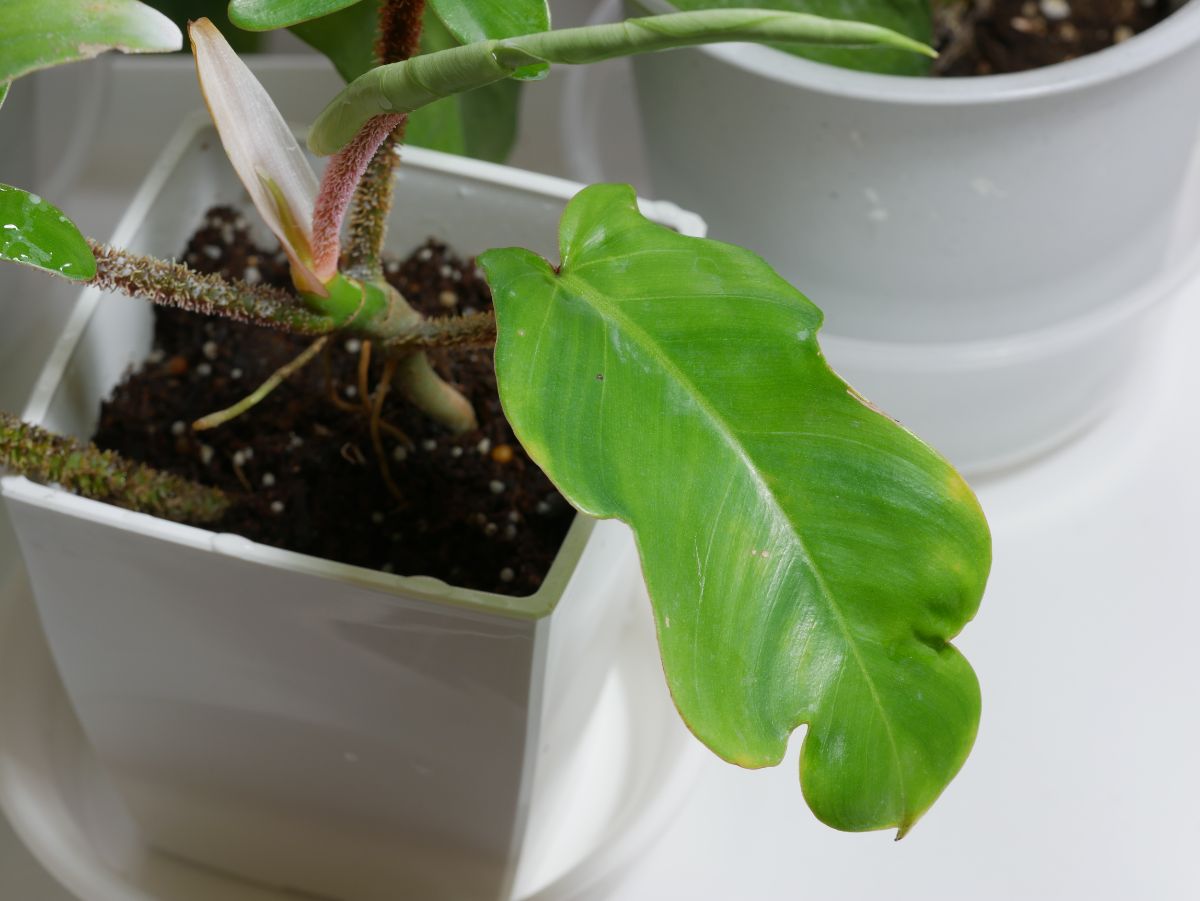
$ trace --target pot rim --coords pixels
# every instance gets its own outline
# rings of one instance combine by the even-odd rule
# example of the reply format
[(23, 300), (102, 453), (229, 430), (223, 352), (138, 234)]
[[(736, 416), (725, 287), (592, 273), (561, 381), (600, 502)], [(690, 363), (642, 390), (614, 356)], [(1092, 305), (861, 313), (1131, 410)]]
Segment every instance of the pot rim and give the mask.
[[(235, 535), (169, 521), (72, 494), (60, 488), (36, 484), (18, 475), (0, 477), (0, 495), (73, 517), (266, 566), (359, 585), (387, 593), (511, 618), (539, 620), (552, 612), (565, 591), (597, 520), (578, 512), (541, 586), (531, 595), (516, 597), (459, 587), (433, 577), (397, 575), (273, 547)], [(427, 171), (508, 188), (565, 202), (584, 186), (569, 180), (410, 146), (404, 152), (410, 171)], [(215, 141), (215, 131), (206, 110), (199, 110), (185, 118), (142, 183), (109, 241), (118, 247), (129, 243), (184, 155), (207, 135)], [(44, 423), (70, 362), (104, 293), (96, 288), (85, 288), (77, 299), (61, 335), (48, 356), (21, 416), (29, 422)], [(669, 202), (638, 199), (643, 214), (686, 235), (703, 236), (707, 228), (700, 217)]]
[[(1116, 45), (1079, 58), (1024, 72), (980, 76), (936, 78), (888, 75), (850, 70), (799, 58), (779, 50), (757, 44), (735, 43), (705, 45), (694, 49), (740, 70), (780, 84), (845, 98), (906, 106), (935, 107), (990, 105), (1040, 99), (1083, 91), (1148, 69), (1200, 43), (1200, 3), (1187, 3), (1155, 26)], [(653, 13), (678, 12), (677, 8), (665, 0), (627, 0)]]

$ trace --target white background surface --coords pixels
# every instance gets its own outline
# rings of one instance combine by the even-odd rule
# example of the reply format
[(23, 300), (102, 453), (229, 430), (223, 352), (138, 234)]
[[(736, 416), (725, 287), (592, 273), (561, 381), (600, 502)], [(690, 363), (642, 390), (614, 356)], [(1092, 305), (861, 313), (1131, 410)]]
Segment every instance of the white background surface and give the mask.
[[(1200, 897), (1200, 769), (1195, 765), (1200, 738), (1200, 662), (1194, 646), (1200, 631), (1200, 581), (1192, 564), (1200, 538), (1195, 511), (1200, 498), (1195, 462), (1200, 456), (1200, 366), (1193, 357), (1200, 320), (1192, 284), (1166, 313), (1163, 332), (1126, 397), (1098, 428), (1037, 464), (977, 484), (995, 534), (995, 568), (981, 613), (958, 643), (980, 674), (986, 706), (977, 747), (961, 774), (914, 832), (899, 845), (883, 834), (853, 836), (831, 832), (813, 821), (799, 795), (794, 754), (777, 770), (749, 773), (711, 761), (679, 819), (645, 861), (612, 896), (626, 901), (774, 899), (1187, 899)], [(58, 200), (89, 234), (106, 235), (133, 187), (181, 115), (200, 105), (188, 65), (148, 59), (115, 62), (108, 111), (76, 191)], [(18, 346), (0, 365), (0, 405), (16, 406), (73, 290), (61, 285)], [(553, 111), (562, 81), (533, 85), (518, 162), (562, 173)], [(0, 823), (0, 901), (58, 901), (65, 898)], [(312, 83), (336, 84), (331, 74), (315, 71), (269, 83), (289, 115), (304, 120), (329, 93)], [(620, 144), (624, 136), (617, 122), (608, 139)], [(11, 563), (0, 535), (0, 567)]]

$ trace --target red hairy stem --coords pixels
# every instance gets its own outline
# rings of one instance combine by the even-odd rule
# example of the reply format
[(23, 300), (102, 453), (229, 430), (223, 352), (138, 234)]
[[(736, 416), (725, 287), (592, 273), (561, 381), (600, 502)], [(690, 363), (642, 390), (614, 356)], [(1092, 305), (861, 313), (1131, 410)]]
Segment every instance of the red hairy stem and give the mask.
[(332, 274), (337, 268), (340, 243), (339, 236), (344, 217), (357, 187), (373, 157), (391, 133), (405, 121), (404, 114), (385, 114), (371, 118), (349, 144), (332, 157), (323, 174), (314, 208), (313, 221), (313, 241), (314, 269), (319, 275)]

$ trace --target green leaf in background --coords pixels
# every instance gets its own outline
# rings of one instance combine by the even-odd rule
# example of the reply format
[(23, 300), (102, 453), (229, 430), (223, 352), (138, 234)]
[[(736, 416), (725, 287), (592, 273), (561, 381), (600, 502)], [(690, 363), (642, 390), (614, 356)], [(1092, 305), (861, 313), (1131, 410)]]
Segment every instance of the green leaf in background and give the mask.
[(261, 44), (260, 34), (237, 30), (230, 21), (227, 10), (227, 0), (147, 0), (148, 5), (152, 6), (169, 17), (182, 31), (186, 29), (189, 22), (207, 17), (221, 31), (235, 51), (240, 54), (257, 52)]
[[(405, 134), (406, 142), (418, 146), (495, 162), (504, 162), (511, 151), (517, 132), (520, 82), (505, 79), (471, 91), (447, 97), (410, 114)], [(460, 46), (455, 38), (427, 8), (422, 31), (422, 53)]]
[[(850, 20), (870, 23), (891, 29), (926, 44), (932, 41), (933, 21), (930, 0), (671, 0), (671, 5), (681, 10), (694, 10), (728, 8), (758, 8), (807, 13), (835, 19)], [(849, 69), (889, 74), (918, 76), (928, 74), (932, 60), (888, 48), (876, 47), (868, 50), (840, 47), (816, 47), (791, 44), (775, 44), (776, 48), (810, 60)]]
[(479, 258), (494, 294), (498, 318), (497, 375), (503, 407), (521, 442), (574, 505), (595, 516), (620, 518), (634, 529), (654, 610), (665, 671), (675, 702), (693, 732), (722, 758), (750, 768), (778, 764), (793, 729), (808, 723), (800, 764), (804, 796), (821, 821), (847, 831), (911, 827), (961, 767), (975, 738), (980, 706), (977, 678), (950, 641), (977, 610), (990, 564), (990, 535), (978, 503), (961, 477), (931, 449), (860, 398), (827, 367), (816, 341), (822, 313), (755, 255), (730, 245), (683, 236), (644, 220), (627, 185), (585, 188), (568, 206), (561, 223), (559, 269), (525, 249), (490, 250)]
[(170, 52), (182, 48), (182, 35), (178, 28), (163, 14), (136, 0), (3, 0), (0, 4), (0, 81), (8, 81), (35, 70), (63, 63), (90, 58), (112, 48), (126, 52)]
[(74, 224), (58, 209), (35, 195), (0, 183), (0, 258), (50, 271), (75, 280), (86, 280), (95, 276), (96, 266), (92, 251)]
[[(550, 30), (550, 12), (546, 0), (506, 0), (502, 2), (480, 2), (476, 0), (428, 0), (430, 7), (459, 44), (511, 37)], [(535, 79), (543, 77), (550, 67), (543, 63), (522, 68), (512, 76), (519, 79)]]
[(301, 39), (330, 59), (341, 76), (349, 83), (376, 65), (375, 44), (379, 9), (379, 0), (362, 0), (352, 5), (318, 20), (304, 22), (291, 26), (290, 30)]
[(229, 0), (228, 15), (231, 22), (238, 27), (250, 31), (268, 31), (291, 26), (303, 22), (329, 15), (356, 4), (360, 0)]

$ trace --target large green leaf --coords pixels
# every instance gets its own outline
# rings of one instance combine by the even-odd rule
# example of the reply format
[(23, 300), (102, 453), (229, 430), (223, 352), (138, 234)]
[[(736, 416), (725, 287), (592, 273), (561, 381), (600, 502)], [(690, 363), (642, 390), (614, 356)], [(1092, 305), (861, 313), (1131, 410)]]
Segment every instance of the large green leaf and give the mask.
[(360, 0), (229, 0), (228, 15), (231, 22), (238, 27), (250, 31), (267, 31), (287, 27), (331, 14), (356, 4)]
[[(466, 156), (498, 162), (506, 160), (516, 139), (520, 86), (517, 81), (505, 80), (489, 84), (475, 90), (449, 96), (411, 113), (406, 130), (406, 141), (415, 145)], [(458, 41), (427, 8), (421, 38), (422, 52), (427, 53), (459, 46)]]
[(654, 609), (665, 672), (677, 706), (694, 733), (724, 759), (752, 768), (777, 764), (793, 728), (809, 724), (800, 762), (804, 797), (821, 820), (840, 829), (909, 828), (961, 767), (975, 736), (980, 704), (977, 682), (967, 661), (948, 642), (976, 612), (991, 560), (988, 528), (971, 490), (945, 460), (853, 392), (827, 367), (816, 341), (821, 312), (748, 250), (680, 235), (641, 218), (630, 188), (605, 184), (583, 190), (562, 217), (560, 268), (522, 249), (490, 250), (479, 258), (494, 292), (498, 318), (496, 366), (502, 403), (520, 441), (572, 502), (595, 516), (621, 518), (633, 527)]
[[(428, 0), (430, 7), (459, 44), (467, 44), (546, 31), (550, 29), (550, 12), (546, 0), (510, 0), (500, 3), (482, 3), (477, 0)], [(515, 70), (513, 77), (522, 80), (543, 78), (550, 67), (545, 63), (534, 63)]]
[(476, 0), (428, 0), (430, 6), (458, 41), (463, 44), (487, 40), (504, 38), (544, 31), (550, 29), (550, 12), (546, 0), (507, 0), (503, 2), (480, 2)]
[(75, 280), (86, 280), (95, 276), (96, 266), (91, 249), (74, 224), (58, 209), (38, 196), (0, 183), (0, 258), (44, 269)]
[(375, 46), (379, 4), (378, 0), (363, 0), (353, 5), (314, 21), (307, 21), (291, 26), (292, 32), (330, 59), (341, 76), (349, 83), (376, 65)]
[[(695, 10), (725, 8), (765, 8), (813, 14), (830, 18), (866, 22), (889, 28), (923, 43), (930, 43), (933, 35), (931, 0), (671, 0), (672, 5), (681, 10)], [(923, 75), (928, 73), (932, 60), (879, 46), (866, 52), (860, 49), (832, 47), (816, 47), (791, 44), (777, 44), (778, 49), (812, 60), (849, 69), (901, 75)]]
[(182, 48), (182, 36), (178, 28), (163, 14), (136, 0), (3, 0), (0, 4), (0, 81), (6, 81), (45, 67), (93, 57), (106, 50), (115, 49), (125, 52), (167, 52)]

